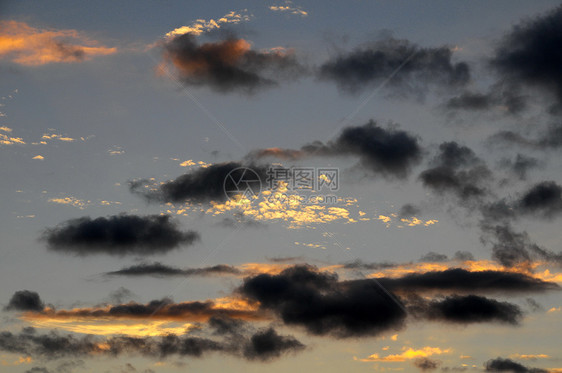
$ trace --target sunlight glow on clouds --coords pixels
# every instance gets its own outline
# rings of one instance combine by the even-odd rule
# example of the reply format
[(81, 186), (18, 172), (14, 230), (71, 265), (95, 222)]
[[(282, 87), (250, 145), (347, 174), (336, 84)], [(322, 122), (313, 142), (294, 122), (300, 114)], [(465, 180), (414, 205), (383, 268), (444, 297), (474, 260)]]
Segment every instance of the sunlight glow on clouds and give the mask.
[(417, 350), (410, 348), (403, 347), (404, 352), (397, 354), (389, 355), (381, 357), (379, 354), (373, 354), (368, 357), (369, 358), (359, 359), (359, 361), (366, 362), (402, 362), (418, 358), (428, 357), (434, 355), (438, 355), (450, 353), (453, 349), (442, 349), (438, 347), (433, 347), (427, 346)]
[(117, 52), (117, 48), (113, 48), (102, 46), (97, 41), (89, 39), (76, 30), (70, 30), (40, 29), (32, 27), (23, 22), (11, 21), (0, 21), (0, 58), (7, 58), (20, 65), (37, 66), (52, 63), (62, 63), (81, 62), (97, 56), (109, 55)]
[(275, 5), (269, 6), (269, 9), (276, 12), (287, 12), (291, 14), (298, 15), (304, 17), (308, 16), (308, 12), (304, 11), (300, 6), (293, 6), (291, 1), (287, 1), (286, 0), (285, 5)]
[(237, 13), (235, 11), (231, 11), (218, 19), (210, 19), (207, 21), (203, 19), (198, 19), (189, 26), (181, 26), (167, 33), (165, 37), (170, 38), (180, 35), (189, 34), (196, 35), (196, 36), (214, 29), (218, 29), (225, 24), (237, 24), (243, 21), (249, 21), (251, 18), (246, 9), (241, 12)]

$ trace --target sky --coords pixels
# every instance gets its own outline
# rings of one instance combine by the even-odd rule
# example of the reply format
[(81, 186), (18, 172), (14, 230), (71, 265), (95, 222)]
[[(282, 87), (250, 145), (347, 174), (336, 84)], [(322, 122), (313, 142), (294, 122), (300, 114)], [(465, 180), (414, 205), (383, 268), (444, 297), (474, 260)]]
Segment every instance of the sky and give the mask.
[(555, 1), (339, 1), (98, 1), (94, 2), (10, 0), (0, 2), (0, 371), (17, 373), (234, 371), (415, 372), (562, 372), (562, 250), (559, 231), (562, 214), (562, 5)]

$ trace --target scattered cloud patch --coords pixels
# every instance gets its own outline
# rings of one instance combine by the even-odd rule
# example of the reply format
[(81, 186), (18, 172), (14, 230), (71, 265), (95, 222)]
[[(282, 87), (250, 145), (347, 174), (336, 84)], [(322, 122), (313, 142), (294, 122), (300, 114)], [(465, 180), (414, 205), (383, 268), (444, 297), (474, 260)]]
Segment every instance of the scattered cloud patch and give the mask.
[(17, 64), (28, 66), (36, 66), (54, 63), (63, 63), (82, 62), (98, 56), (110, 55), (117, 52), (117, 48), (111, 47), (106, 47), (75, 30), (38, 29), (28, 25), (27, 23), (10, 20), (0, 21), (0, 58), (8, 59)]

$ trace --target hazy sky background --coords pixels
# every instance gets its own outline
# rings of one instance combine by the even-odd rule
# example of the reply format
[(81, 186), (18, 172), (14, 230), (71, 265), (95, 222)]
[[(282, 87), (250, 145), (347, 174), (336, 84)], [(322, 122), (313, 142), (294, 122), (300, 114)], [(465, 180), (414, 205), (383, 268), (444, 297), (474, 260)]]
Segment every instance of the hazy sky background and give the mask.
[[(562, 258), (559, 231), (562, 212), (561, 112), (562, 108), (562, 9), (557, 1), (406, 1), (184, 2), (154, 1), (4, 1), (0, 3), (0, 248), (0, 370), (8, 372), (103, 372), (252, 371), (475, 371), (560, 372)], [(265, 170), (280, 164), (286, 166), (339, 169), (339, 190), (327, 193), (338, 198), (337, 203), (266, 203)], [(227, 172), (239, 166), (256, 170), (262, 178), (262, 194), (256, 199), (229, 202), (221, 189)]]

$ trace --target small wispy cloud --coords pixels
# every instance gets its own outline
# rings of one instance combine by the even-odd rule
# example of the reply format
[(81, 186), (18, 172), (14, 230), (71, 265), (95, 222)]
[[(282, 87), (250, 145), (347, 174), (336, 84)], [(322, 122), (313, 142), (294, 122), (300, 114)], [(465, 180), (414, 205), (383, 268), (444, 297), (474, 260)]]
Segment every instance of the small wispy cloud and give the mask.
[(308, 12), (304, 11), (300, 6), (294, 6), (291, 1), (287, 1), (286, 0), (285, 5), (275, 5), (269, 6), (269, 9), (273, 11), (280, 12), (285, 12), (303, 17), (304, 17), (308, 16)]
[(190, 34), (196, 36), (214, 29), (218, 29), (225, 24), (236, 24), (249, 21), (252, 16), (248, 14), (246, 8), (240, 12), (231, 11), (220, 18), (207, 20), (203, 19), (198, 19), (189, 25), (179, 27), (165, 34), (167, 38), (172, 38), (179, 35)]

